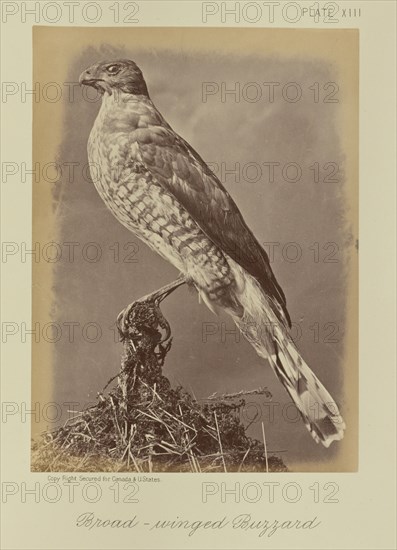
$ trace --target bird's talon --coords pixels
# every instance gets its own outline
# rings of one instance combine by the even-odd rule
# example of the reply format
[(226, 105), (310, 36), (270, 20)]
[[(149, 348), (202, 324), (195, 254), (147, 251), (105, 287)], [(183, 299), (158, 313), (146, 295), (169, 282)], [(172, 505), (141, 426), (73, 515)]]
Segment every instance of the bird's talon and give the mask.
[(166, 323), (166, 326), (162, 326), (161, 329), (162, 327), (165, 331), (165, 333), (161, 338), (159, 344), (161, 344), (164, 342), (168, 341), (171, 335), (171, 331), (170, 327), (168, 323)]
[(116, 323), (120, 334), (123, 339), (126, 335), (127, 330), (128, 332), (128, 319), (132, 309), (133, 305), (134, 307), (134, 302), (133, 304), (130, 304), (123, 310), (118, 314)]

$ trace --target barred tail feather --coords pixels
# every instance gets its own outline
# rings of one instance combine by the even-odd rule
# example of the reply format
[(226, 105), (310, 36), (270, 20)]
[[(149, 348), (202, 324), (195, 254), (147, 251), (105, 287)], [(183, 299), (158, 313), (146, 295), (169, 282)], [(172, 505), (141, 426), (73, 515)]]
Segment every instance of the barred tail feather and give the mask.
[(275, 358), (271, 358), (271, 364), (277, 376), (287, 391), (297, 407), (307, 428), (315, 441), (327, 447), (334, 441), (342, 439), (344, 434), (345, 425), (338, 408), (330, 394), (304, 361), (292, 343), (282, 336), (281, 343), (276, 335), (277, 340), (276, 347), (277, 351)]
[(305, 362), (297, 350), (287, 331), (274, 312), (274, 304), (270, 305), (268, 299), (255, 279), (249, 275), (238, 265), (234, 264), (236, 278), (239, 283), (239, 292), (236, 296), (244, 311), (243, 316), (229, 310), (236, 324), (246, 338), (253, 346), (261, 357), (268, 359), (275, 373), (297, 407), (306, 426), (315, 441), (327, 447), (334, 441), (342, 440), (346, 426), (336, 404), (327, 390)]

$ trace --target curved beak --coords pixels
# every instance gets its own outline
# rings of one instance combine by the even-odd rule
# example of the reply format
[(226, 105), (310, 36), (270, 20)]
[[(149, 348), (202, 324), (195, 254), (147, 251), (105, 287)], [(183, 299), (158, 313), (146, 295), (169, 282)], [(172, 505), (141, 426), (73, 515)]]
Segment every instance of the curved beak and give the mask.
[(79, 84), (82, 85), (92, 85), (95, 81), (95, 80), (90, 73), (90, 71), (88, 70), (82, 72), (79, 78)]

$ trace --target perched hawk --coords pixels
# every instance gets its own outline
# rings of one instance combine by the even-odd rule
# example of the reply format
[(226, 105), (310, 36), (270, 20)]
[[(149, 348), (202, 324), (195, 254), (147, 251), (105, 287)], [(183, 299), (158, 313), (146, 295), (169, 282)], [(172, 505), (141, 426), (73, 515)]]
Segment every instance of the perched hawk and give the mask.
[(342, 439), (345, 425), (337, 407), (329, 393), (301, 357), (287, 332), (290, 322), (285, 296), (272, 271), (267, 255), (246, 224), (233, 199), (194, 149), (170, 127), (151, 101), (141, 70), (131, 59), (97, 63), (85, 70), (80, 77), (80, 83), (94, 87), (103, 94), (102, 105), (91, 132), (88, 144), (88, 161), (98, 169), (101, 176), (95, 178), (95, 185), (101, 197), (118, 220), (164, 258), (172, 263), (195, 288), (209, 308), (215, 312), (220, 308), (227, 312), (260, 356), (267, 359), (299, 410), (306, 426), (314, 439), (328, 447), (332, 441)]

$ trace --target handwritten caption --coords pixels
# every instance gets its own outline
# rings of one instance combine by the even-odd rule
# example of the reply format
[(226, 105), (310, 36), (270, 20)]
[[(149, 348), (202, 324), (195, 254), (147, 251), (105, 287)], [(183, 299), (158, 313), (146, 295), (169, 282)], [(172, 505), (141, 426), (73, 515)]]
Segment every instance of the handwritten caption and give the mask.
[(301, 520), (295, 519), (260, 519), (254, 518), (250, 513), (240, 514), (234, 517), (223, 516), (225, 517), (215, 520), (198, 520), (182, 519), (177, 516), (174, 520), (141, 521), (136, 515), (129, 519), (111, 518), (104, 519), (97, 517), (91, 512), (84, 512), (77, 517), (76, 524), (77, 528), (95, 529), (102, 529), (106, 528), (115, 529), (134, 529), (139, 527), (150, 531), (161, 530), (175, 530), (184, 532), (190, 537), (203, 530), (237, 530), (245, 532), (255, 532), (259, 538), (264, 537), (270, 538), (284, 530), (292, 530), (296, 531), (317, 529), (321, 522), (316, 515), (314, 518)]

